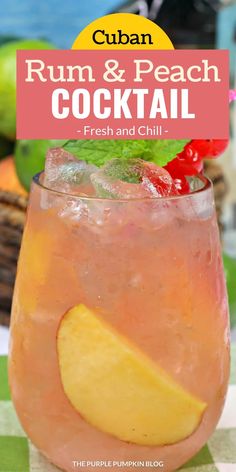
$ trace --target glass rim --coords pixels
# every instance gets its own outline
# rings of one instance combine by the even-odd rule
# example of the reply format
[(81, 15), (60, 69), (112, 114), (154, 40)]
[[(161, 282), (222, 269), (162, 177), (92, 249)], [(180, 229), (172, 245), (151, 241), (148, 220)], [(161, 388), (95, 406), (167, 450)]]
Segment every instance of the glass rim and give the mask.
[(202, 174), (198, 174), (191, 177), (194, 179), (198, 178), (204, 184), (201, 188), (194, 190), (189, 193), (176, 195), (162, 196), (143, 197), (131, 198), (118, 198), (106, 197), (90, 196), (75, 194), (71, 192), (64, 192), (59, 190), (53, 189), (45, 185), (40, 182), (40, 177), (44, 172), (44, 170), (34, 175), (32, 182), (43, 190), (48, 192), (65, 198), (70, 197), (76, 199), (87, 201), (117, 202), (128, 203), (141, 201), (148, 202), (159, 201), (159, 202), (163, 201), (178, 200), (188, 198), (192, 198), (198, 195), (206, 192), (213, 186), (212, 182), (209, 178)]

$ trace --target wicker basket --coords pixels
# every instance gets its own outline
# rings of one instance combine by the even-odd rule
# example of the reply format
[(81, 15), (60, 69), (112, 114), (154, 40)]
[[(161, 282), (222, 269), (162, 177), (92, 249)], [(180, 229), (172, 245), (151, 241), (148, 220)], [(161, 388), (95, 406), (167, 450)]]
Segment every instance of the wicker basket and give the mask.
[[(25, 219), (27, 203), (27, 198), (13, 193), (2, 191), (0, 190), (0, 324), (8, 325), (10, 318), (10, 312), (17, 262), (23, 230)], [(205, 171), (206, 175), (213, 181), (217, 213), (220, 227), (221, 229), (221, 222), (222, 206), (224, 197), (227, 192), (227, 186), (222, 169), (219, 165), (211, 161), (207, 161)]]
[(18, 256), (25, 219), (27, 203), (27, 198), (10, 192), (2, 191), (0, 188), (0, 324), (8, 325), (9, 323), (11, 304), (13, 290)]

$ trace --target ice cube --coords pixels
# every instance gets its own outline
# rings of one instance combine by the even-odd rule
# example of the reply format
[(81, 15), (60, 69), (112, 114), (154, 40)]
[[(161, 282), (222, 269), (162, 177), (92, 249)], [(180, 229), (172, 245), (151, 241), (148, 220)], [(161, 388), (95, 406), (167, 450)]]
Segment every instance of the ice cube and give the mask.
[(178, 193), (174, 181), (168, 171), (165, 169), (156, 165), (156, 164), (149, 162), (145, 162), (145, 169), (142, 181), (143, 186), (151, 192), (153, 196), (162, 197), (176, 196)]
[(148, 198), (160, 196), (160, 193), (152, 183), (149, 178), (146, 171), (146, 163), (140, 159), (133, 159), (125, 160), (118, 158), (112, 159), (95, 174), (91, 175), (91, 180), (95, 188), (97, 196), (104, 198), (118, 198), (122, 199), (143, 198)]
[(46, 158), (44, 177), (44, 185), (57, 191), (68, 193), (80, 193), (84, 190), (84, 186), (91, 186), (90, 176), (97, 171), (97, 167), (94, 165), (88, 164), (84, 161), (78, 159), (66, 151), (62, 148), (53, 148), (48, 151)]

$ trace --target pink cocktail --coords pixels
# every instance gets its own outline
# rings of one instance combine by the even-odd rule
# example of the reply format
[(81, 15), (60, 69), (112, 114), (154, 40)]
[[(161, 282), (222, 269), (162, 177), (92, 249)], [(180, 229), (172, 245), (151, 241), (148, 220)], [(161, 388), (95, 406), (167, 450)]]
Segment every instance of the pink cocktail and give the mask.
[[(215, 428), (223, 407), (227, 387), (229, 367), (228, 310), (221, 258), (221, 251), (211, 185), (203, 176), (194, 178), (194, 188), (190, 194), (156, 198), (118, 199), (73, 195), (46, 188), (38, 175), (33, 183), (19, 263), (13, 304), (11, 334), (10, 379), (13, 400), (22, 425), (30, 439), (49, 460), (64, 471), (71, 472), (75, 470), (75, 461), (112, 461), (114, 469), (123, 462), (123, 470), (128, 469), (127, 461), (140, 461), (140, 466), (134, 469), (142, 471), (145, 461), (163, 461), (165, 472), (176, 470), (202, 447)], [(86, 469), (93, 470), (92, 463)]]

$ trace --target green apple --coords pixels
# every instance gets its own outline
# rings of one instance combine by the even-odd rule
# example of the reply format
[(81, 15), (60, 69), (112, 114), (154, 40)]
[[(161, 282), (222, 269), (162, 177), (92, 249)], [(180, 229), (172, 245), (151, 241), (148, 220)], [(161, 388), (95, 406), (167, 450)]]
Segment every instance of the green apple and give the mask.
[(24, 188), (29, 191), (31, 183), (33, 176), (44, 169), (46, 153), (49, 148), (54, 147), (62, 146), (65, 142), (65, 140), (19, 140), (16, 142), (15, 153), (15, 162), (17, 174), (20, 181)]
[(0, 133), (6, 137), (14, 140), (16, 133), (16, 51), (19, 50), (33, 49), (37, 50), (54, 49), (55, 47), (51, 44), (45, 41), (33, 39), (26, 40), (21, 40), (8, 42), (0, 47), (0, 98), (1, 96), (0, 105)]

